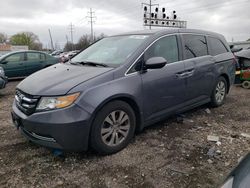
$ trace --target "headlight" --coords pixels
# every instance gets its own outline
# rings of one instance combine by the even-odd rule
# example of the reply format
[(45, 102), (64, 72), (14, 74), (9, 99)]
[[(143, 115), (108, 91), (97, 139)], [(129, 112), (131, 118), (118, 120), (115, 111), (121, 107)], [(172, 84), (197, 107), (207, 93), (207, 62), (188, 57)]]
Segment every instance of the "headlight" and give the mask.
[(65, 95), (67, 96), (53, 97), (42, 97), (37, 107), (38, 112), (39, 111), (50, 110), (64, 108), (69, 106), (74, 103), (75, 100), (79, 97), (80, 93), (74, 93), (76, 94)]

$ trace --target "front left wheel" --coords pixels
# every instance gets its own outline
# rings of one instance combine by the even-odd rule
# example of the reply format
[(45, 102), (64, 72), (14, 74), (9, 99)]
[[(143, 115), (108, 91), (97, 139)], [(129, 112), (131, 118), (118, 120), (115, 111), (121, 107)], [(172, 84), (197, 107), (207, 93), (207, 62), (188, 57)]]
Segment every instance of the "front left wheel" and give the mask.
[(135, 132), (136, 120), (134, 112), (130, 105), (125, 102), (121, 101), (113, 101), (104, 106), (97, 114), (92, 125), (91, 136), (90, 140), (91, 148), (97, 152), (101, 154), (112, 154), (117, 152), (121, 150), (128, 145), (132, 138)]

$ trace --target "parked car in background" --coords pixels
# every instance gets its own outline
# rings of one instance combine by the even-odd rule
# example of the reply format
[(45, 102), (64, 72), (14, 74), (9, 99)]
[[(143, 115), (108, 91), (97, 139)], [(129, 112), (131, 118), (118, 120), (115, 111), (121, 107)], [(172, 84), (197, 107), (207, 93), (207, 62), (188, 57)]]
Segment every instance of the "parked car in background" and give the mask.
[(0, 69), (0, 89), (3, 89), (5, 86), (8, 80), (6, 76), (5, 75), (4, 70), (1, 66)]
[(236, 53), (235, 54), (236, 57), (238, 61), (238, 65), (236, 69), (236, 79), (235, 83), (241, 83), (243, 88), (250, 89), (250, 49), (246, 49), (248, 50), (242, 50)]
[(42, 69), (50, 66), (59, 62), (59, 58), (56, 58), (49, 55), (43, 52), (33, 51), (19, 51), (17, 52), (12, 52), (0, 57), (0, 66), (4, 69), (5, 73), (8, 78), (19, 77), (25, 77), (30, 75), (33, 73)]
[(54, 51), (49, 55), (54, 56), (58, 56), (64, 52), (60, 50), (56, 50)]
[(66, 62), (70, 59), (74, 57), (74, 56), (80, 52), (80, 50), (74, 50), (76, 51), (62, 52), (64, 53), (60, 54), (61, 62), (65, 63)]
[(135, 131), (140, 131), (145, 127), (153, 124), (171, 115), (178, 114), (201, 105), (208, 103), (215, 107), (222, 106), (235, 78), (235, 59), (225, 39), (222, 35), (210, 32), (186, 29), (167, 29), (158, 31), (152, 30), (128, 33), (105, 38), (95, 43), (72, 58), (68, 63), (55, 65), (32, 75), (25, 79), (17, 86), (15, 98), (13, 105), (12, 117), (15, 125), (30, 140), (38, 144), (53, 148), (57, 148), (66, 150), (81, 151), (86, 150), (89, 146), (96, 151), (103, 154), (111, 154), (119, 151), (128, 145), (134, 135)]

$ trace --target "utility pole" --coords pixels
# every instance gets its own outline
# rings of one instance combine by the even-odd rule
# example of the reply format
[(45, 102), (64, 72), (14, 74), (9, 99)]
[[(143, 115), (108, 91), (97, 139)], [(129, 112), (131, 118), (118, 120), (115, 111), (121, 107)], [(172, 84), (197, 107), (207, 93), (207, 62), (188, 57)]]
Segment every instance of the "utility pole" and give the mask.
[(51, 29), (48, 29), (50, 38), (51, 46), (51, 47), (54, 52), (54, 47), (52, 37), (50, 30)]
[(159, 4), (152, 4), (152, 0), (149, 0), (149, 3), (142, 3), (142, 5), (150, 7), (149, 8), (149, 28), (151, 31), (151, 21), (152, 7), (157, 6), (159, 6)]
[(69, 43), (68, 36), (67, 34), (66, 37), (66, 42)]
[(74, 43), (73, 38), (74, 24), (73, 26), (72, 21), (69, 26), (70, 33), (71, 37), (72, 48), (71, 48), (73, 52), (73, 43), (74, 45), (73, 41)]
[(91, 10), (93, 9), (91, 7), (90, 10), (88, 13), (87, 19), (88, 17), (90, 19), (89, 22), (91, 26), (91, 42), (94, 42), (94, 38), (93, 27), (94, 22), (96, 22), (93, 20), (97, 18), (94, 16), (95, 12)]

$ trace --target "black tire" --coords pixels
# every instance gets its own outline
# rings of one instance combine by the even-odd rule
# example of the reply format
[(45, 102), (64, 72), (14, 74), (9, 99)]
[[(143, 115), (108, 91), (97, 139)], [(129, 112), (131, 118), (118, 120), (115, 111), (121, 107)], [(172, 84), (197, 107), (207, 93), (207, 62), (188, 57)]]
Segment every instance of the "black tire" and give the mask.
[[(213, 90), (211, 97), (211, 106), (214, 107), (218, 107), (224, 104), (225, 99), (226, 99), (228, 84), (224, 77), (223, 78), (222, 76), (218, 78), (214, 87)], [(224, 88), (225, 88), (223, 97), (220, 98), (220, 100), (215, 96), (219, 96), (216, 94), (218, 94), (218, 90), (219, 84), (220, 84), (222, 83), (224, 84)]]
[[(90, 145), (92, 149), (98, 153), (103, 155), (116, 153), (126, 147), (130, 142), (134, 135), (135, 131), (136, 123), (136, 119), (135, 114), (133, 110), (130, 106), (130, 105), (125, 102), (116, 100), (118, 101), (113, 101), (107, 104), (98, 112), (97, 113), (92, 125), (91, 133), (90, 138)], [(112, 138), (113, 134), (117, 134), (117, 139), (116, 136), (114, 142), (118, 140), (118, 135), (123, 138), (123, 134), (119, 133), (119, 130), (114, 130), (114, 124), (113, 126), (106, 121), (107, 118), (113, 122), (113, 118), (111, 114), (115, 114), (115, 116), (120, 117), (120, 116), (119, 112), (124, 113), (123, 117), (127, 118), (128, 116), (128, 120), (126, 120), (127, 126), (126, 124), (127, 127), (130, 122), (129, 128), (126, 128), (127, 136), (122, 139), (121, 143), (118, 143), (118, 145), (111, 146), (110, 143), (108, 143), (104, 143), (110, 138), (110, 142)], [(105, 135), (106, 134), (107, 135), (111, 132), (106, 133), (102, 134), (101, 131), (105, 129), (112, 129), (112, 133), (106, 140)], [(126, 127), (123, 125), (118, 125), (118, 127), (122, 126)], [(108, 126), (108, 128), (104, 128), (104, 126)]]
[(243, 81), (242, 83), (242, 87), (246, 89), (250, 89), (250, 81)]

